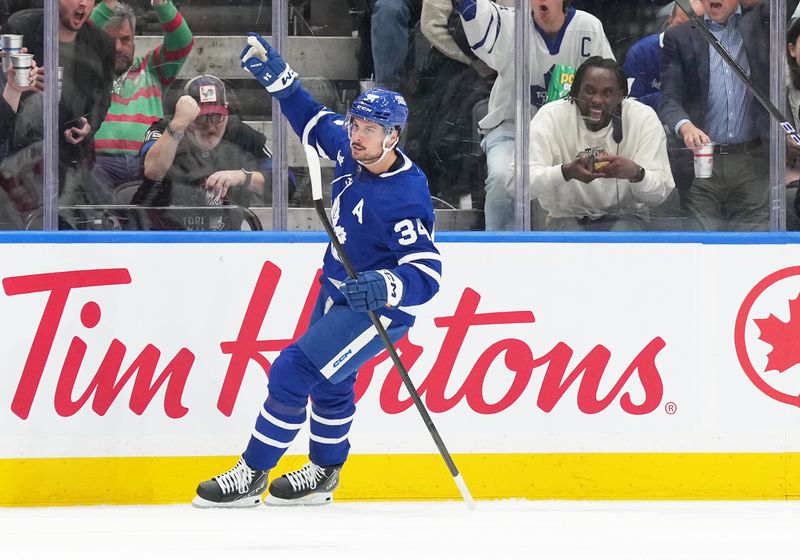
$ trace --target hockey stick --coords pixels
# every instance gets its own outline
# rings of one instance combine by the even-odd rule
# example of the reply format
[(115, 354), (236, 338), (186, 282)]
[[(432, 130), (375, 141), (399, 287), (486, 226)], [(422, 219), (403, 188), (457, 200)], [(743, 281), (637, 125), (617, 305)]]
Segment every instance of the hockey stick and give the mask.
[[(474, 501), (464, 481), (433, 422), (397, 352), (385, 329), (373, 311), (368, 311), (369, 316), (391, 359), (437, 447), (469, 509), (474, 509)], [(357, 277), (356, 272), (337, 237), (329, 220), (322, 199), (322, 186), (319, 156), (314, 148), (304, 145), (312, 187), (312, 196), (316, 211), (325, 229), (333, 247), (340, 259), (349, 277), (353, 279)]]
[(738, 76), (750, 92), (780, 125), (785, 132), (796, 144), (800, 146), (800, 136), (790, 121), (758, 88), (739, 64), (708, 28), (702, 18), (695, 13), (691, 5), (684, 5), (689, 0), (674, 0), (680, 8), (694, 24), (703, 37), (718, 53)]

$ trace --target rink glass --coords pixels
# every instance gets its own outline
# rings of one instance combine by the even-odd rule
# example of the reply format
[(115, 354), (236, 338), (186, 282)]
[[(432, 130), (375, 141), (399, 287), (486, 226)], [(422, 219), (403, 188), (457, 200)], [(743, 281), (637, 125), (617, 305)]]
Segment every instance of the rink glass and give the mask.
[[(261, 87), (238, 67), (243, 35), (252, 30), (269, 36), (302, 79), (302, 84), (323, 104), (342, 115), (360, 90), (360, 83), (377, 81), (367, 42), (371, 18), (369, 1), (355, 0), (297, 1), (239, 0), (222, 5), (211, 2), (183, 2), (179, 8), (195, 35), (194, 52), (165, 97), (165, 111), (169, 114), (185, 78), (204, 72), (214, 73), (229, 84), (241, 108), (241, 118), (267, 135), (274, 155), (269, 197), (250, 208), (264, 229), (292, 230), (321, 229), (312, 210), (305, 160), (295, 133), (286, 125), (274, 126), (276, 107)], [(468, 88), (460, 74), (468, 68), (453, 66), (451, 57), (438, 58), (422, 30), (429, 31), (424, 14), (422, 22), (409, 30), (410, 45), (400, 89), (407, 95), (412, 119), (401, 144), (417, 156), (430, 180), (438, 230), (483, 231), (485, 224), (482, 201), (486, 164), (477, 125), (489, 87), (481, 94), (478, 86)], [(120, 224), (120, 219), (105, 220), (108, 209), (78, 210), (48, 192), (60, 192), (57, 170), (40, 166), (43, 144), (24, 153), (9, 153), (9, 138), (0, 151), (0, 177), (3, 201), (0, 222), (5, 229), (95, 228), (97, 224)], [(644, 36), (660, 31), (665, 21), (665, 0), (573, 0), (572, 5), (600, 18), (618, 61), (623, 61), (631, 45)], [(763, 227), (773, 231), (798, 228), (792, 207), (797, 188), (785, 189), (784, 137), (773, 120), (769, 146), (765, 146), (770, 210)], [(795, 11), (796, 0), (764, 0), (779, 18), (771, 18), (769, 40), (762, 48), (770, 53), (770, 97), (777, 107), (785, 107), (785, 16)], [(523, 166), (515, 163), (511, 191), (515, 194), (513, 230), (543, 231), (546, 215), (532, 196)], [(651, 212), (653, 231), (686, 231), (694, 228), (684, 215), (678, 194)], [(138, 17), (137, 48), (148, 48), (162, 34), (151, 13), (150, 1), (131, 0)], [(23, 131), (38, 127), (47, 107), (57, 112), (57, 96), (45, 91), (43, 104), (21, 116)], [(524, 126), (514, 140), (516, 162), (526, 162), (530, 133)], [(56, 68), (53, 48), (43, 54), (44, 68)], [(515, 48), (513, 64), (525, 65), (529, 53)], [(670, 156), (681, 159), (679, 142), (670, 142)], [(323, 179), (331, 180), (333, 169), (330, 161), (323, 166)], [(529, 0), (516, 0), (516, 9), (528, 13)], [(51, 17), (57, 17), (57, 3), (44, 3)], [(531, 110), (521, 104), (518, 111), (528, 118)], [(509, 93), (521, 103), (517, 94), (524, 86)], [(128, 228), (136, 226), (134, 220), (123, 221)], [(443, 93), (438, 101), (430, 91)], [(457, 26), (451, 17), (449, 30)]]

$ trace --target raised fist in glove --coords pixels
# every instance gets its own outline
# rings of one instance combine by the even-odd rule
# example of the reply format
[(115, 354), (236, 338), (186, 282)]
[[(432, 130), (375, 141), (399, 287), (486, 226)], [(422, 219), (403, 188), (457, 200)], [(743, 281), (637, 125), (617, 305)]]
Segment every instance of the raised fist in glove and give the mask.
[(356, 279), (347, 279), (340, 288), (351, 309), (361, 312), (372, 311), (388, 305), (392, 307), (396, 306), (400, 303), (403, 293), (403, 283), (395, 274), (387, 270), (377, 270), (359, 273)]
[(250, 32), (247, 40), (248, 44), (241, 53), (241, 65), (255, 77), (267, 90), (274, 98), (281, 99), (291, 95), (299, 86), (298, 74), (292, 70), (275, 49), (259, 34)]

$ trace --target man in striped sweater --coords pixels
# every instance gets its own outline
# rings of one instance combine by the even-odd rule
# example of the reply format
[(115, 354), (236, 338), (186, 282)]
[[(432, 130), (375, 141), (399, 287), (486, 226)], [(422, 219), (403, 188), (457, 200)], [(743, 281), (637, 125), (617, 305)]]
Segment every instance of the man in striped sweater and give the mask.
[(193, 47), (193, 36), (186, 22), (171, 0), (152, 0), (151, 4), (164, 32), (163, 42), (154, 49), (141, 56), (134, 57), (135, 43), (135, 15), (130, 6), (116, 0), (103, 0), (92, 12), (91, 19), (96, 26), (102, 29), (116, 41), (115, 78), (110, 107), (105, 120), (96, 135), (96, 163), (93, 173), (94, 182), (91, 203), (113, 203), (112, 188), (122, 183), (142, 178), (139, 151), (148, 128), (164, 116), (162, 97), (177, 75)]

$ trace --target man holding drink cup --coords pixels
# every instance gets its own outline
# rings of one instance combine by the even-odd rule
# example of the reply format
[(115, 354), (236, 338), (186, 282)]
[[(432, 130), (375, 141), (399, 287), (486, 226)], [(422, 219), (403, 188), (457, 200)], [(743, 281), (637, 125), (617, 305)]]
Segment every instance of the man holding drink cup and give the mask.
[[(93, 137), (106, 115), (110, 103), (112, 86), (114, 79), (115, 51), (113, 41), (101, 30), (92, 25), (86, 25), (94, 5), (94, 0), (58, 0), (59, 67), (63, 68), (63, 89), (59, 104), (59, 188), (62, 204), (70, 205), (83, 202), (82, 187), (89, 182), (85, 175), (93, 164), (94, 152)], [(30, 9), (12, 14), (4, 28), (6, 32), (23, 36), (22, 44), (35, 58), (43, 82), (44, 10)], [(23, 148), (38, 142), (43, 138), (42, 124), (43, 100), (40, 94), (24, 93), (20, 102), (16, 139), (17, 147)], [(47, 70), (57, 72), (57, 66)], [(25, 123), (24, 131), (20, 126)]]
[(14, 135), (14, 127), (17, 116), (18, 107), (23, 93), (34, 89), (38, 73), (36, 64), (31, 54), (25, 53), (12, 54), (13, 66), (6, 71), (2, 96), (0, 100), (0, 161), (9, 154), (10, 150), (9, 144)]
[[(661, 64), (661, 97), (659, 105), (659, 115), (670, 131), (695, 153), (695, 177), (689, 189), (681, 193), (682, 205), (699, 228), (707, 231), (730, 230), (748, 231), (765, 230), (769, 228), (769, 177), (767, 151), (769, 144), (769, 116), (725, 61), (704, 39), (699, 31), (689, 23), (668, 29), (665, 33)], [(756, 13), (752, 11), (743, 15), (738, 0), (702, 0), (705, 13), (705, 24), (762, 91), (769, 91), (769, 38)]]

